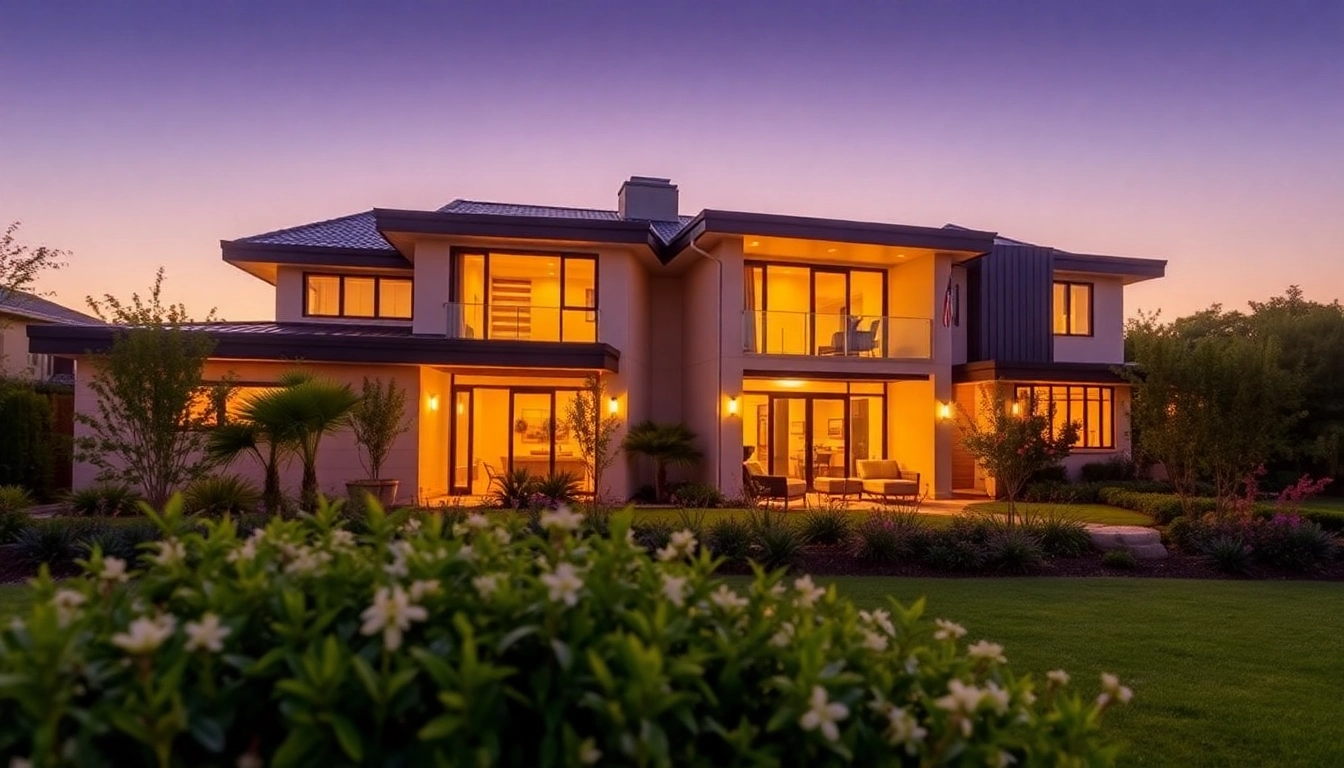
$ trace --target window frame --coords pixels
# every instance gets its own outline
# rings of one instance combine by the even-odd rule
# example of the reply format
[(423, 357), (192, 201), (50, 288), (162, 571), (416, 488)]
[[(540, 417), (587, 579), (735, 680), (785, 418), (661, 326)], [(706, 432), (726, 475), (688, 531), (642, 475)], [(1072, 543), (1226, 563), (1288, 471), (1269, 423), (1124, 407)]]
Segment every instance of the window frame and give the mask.
[[(1095, 301), (1095, 283), (1086, 281), (1068, 280), (1052, 280), (1052, 304), (1051, 327), (1053, 336), (1080, 337), (1092, 337), (1095, 333), (1094, 313)], [(1075, 332), (1075, 314), (1073, 310), (1073, 290), (1075, 286), (1087, 288), (1087, 333)], [(1066, 329), (1063, 333), (1055, 331), (1056, 308), (1053, 299), (1054, 286), (1064, 286), (1064, 313)]]
[[(486, 287), (490, 285), (492, 255), (543, 258), (555, 258), (561, 262), (558, 272), (559, 290), (558, 307), (537, 307), (547, 309), (555, 309), (558, 313), (559, 343), (591, 343), (587, 342), (565, 342), (565, 313), (583, 311), (585, 324), (599, 325), (601, 272), (599, 254), (594, 252), (581, 252), (479, 248), (467, 246), (455, 246), (450, 252), (449, 301), (465, 307), (466, 302), (462, 299), (463, 281), (462, 275), (464, 259), (469, 256), (480, 256), (482, 260), (481, 269), (481, 280)], [(567, 301), (566, 281), (568, 264), (571, 260), (591, 261), (593, 274), (591, 306), (570, 305)], [(488, 317), (490, 310), (489, 290), (482, 292), (482, 313)], [(485, 341), (496, 340), (489, 336), (488, 323), (480, 339)], [(594, 328), (594, 340), (600, 339), (600, 328)]]
[[(414, 276), (405, 276), (370, 274), (360, 274), (304, 271), (302, 277), (303, 317), (323, 319), (351, 319), (374, 320), (409, 321), (413, 320), (414, 312)], [(316, 314), (310, 311), (309, 292), (309, 280), (314, 277), (338, 279), (338, 314)], [(406, 317), (382, 315), (381, 303), (382, 285), (384, 281), (406, 282), (411, 288), (412, 296), (411, 313)], [(373, 280), (373, 315), (346, 314), (346, 278)]]
[[(1056, 415), (1060, 414), (1060, 402), (1056, 395), (1062, 393), (1064, 423), (1079, 423), (1079, 441), (1072, 448), (1084, 450), (1111, 451), (1116, 450), (1116, 386), (1084, 384), (1020, 383), (1014, 386), (1014, 399), (1018, 401), (1027, 400), (1033, 408), (1049, 414), (1049, 406), (1054, 405)], [(1091, 403), (1096, 403), (1103, 422), (1098, 428), (1099, 444), (1087, 445), (1089, 421), (1088, 411)], [(1071, 390), (1082, 390), (1082, 395), (1079, 407), (1081, 411), (1077, 418), (1073, 417)], [(1044, 401), (1037, 395), (1043, 391), (1049, 399)], [(1053, 419), (1050, 428), (1050, 436), (1055, 435)], [(1109, 397), (1103, 397), (1103, 392), (1109, 392)], [(1109, 436), (1109, 443), (1104, 439)]]

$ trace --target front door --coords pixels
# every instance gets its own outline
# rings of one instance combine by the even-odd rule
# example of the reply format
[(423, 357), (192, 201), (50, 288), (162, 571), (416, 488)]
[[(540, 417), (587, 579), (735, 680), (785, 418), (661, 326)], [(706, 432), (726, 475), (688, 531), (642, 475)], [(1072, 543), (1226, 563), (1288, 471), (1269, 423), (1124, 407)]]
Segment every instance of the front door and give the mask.
[(849, 460), (847, 446), (848, 399), (842, 396), (807, 395), (803, 396), (776, 396), (770, 398), (769, 441), (770, 472), (805, 480), (811, 489), (817, 477), (845, 476)]

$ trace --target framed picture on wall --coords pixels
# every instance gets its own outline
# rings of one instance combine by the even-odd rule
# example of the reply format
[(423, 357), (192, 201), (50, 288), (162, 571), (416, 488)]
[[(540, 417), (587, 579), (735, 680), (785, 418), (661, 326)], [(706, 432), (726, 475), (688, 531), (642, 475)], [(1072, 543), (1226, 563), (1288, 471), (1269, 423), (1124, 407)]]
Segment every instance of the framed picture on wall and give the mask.
[(757, 408), (757, 432), (755, 442), (756, 445), (766, 445), (769, 429), (769, 423), (768, 410), (766, 405), (759, 405)]
[(519, 425), (523, 429), (516, 429), (521, 435), (521, 443), (549, 443), (549, 413), (543, 409), (523, 409)]
[(827, 430), (827, 434), (828, 438), (843, 438), (844, 430), (844, 422), (842, 418), (828, 419)]
[(805, 435), (805, 421), (794, 421), (790, 423), (790, 435)]

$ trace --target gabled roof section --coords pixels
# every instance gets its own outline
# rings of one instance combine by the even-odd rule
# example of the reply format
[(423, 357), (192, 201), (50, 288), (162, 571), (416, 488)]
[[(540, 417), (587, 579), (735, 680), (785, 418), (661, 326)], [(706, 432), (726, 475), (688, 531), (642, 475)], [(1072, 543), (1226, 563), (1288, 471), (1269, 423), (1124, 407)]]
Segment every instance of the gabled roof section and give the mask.
[[(627, 222), (614, 210), (488, 202), (457, 199), (438, 209), (439, 213), (471, 214), (528, 218), (543, 218), (590, 221)], [(650, 221), (646, 222), (658, 244), (663, 247), (669, 244), (694, 217), (682, 215), (675, 221)], [(643, 220), (629, 220), (633, 222), (640, 222)]]
[(97, 318), (69, 308), (27, 292), (19, 291), (0, 291), (0, 314), (7, 314), (41, 322), (74, 325), (103, 325), (102, 321)]
[(373, 211), (371, 210), (326, 220), (237, 239), (229, 242), (268, 245), (353, 249), (393, 252), (393, 248), (376, 229)]

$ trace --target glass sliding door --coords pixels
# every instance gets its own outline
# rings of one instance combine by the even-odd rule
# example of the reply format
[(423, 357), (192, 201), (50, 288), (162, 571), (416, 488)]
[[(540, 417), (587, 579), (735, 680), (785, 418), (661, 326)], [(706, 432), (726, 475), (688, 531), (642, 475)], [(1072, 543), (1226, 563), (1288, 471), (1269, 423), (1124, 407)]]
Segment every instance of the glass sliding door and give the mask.
[[(743, 461), (757, 461), (765, 472), (806, 481), (810, 489), (815, 487), (815, 479), (825, 477), (856, 477), (856, 460), (885, 458), (886, 445), (886, 407), (881, 384), (849, 383), (832, 392), (773, 394), (762, 392), (743, 394)], [(818, 382), (805, 383), (820, 387)]]
[(883, 270), (754, 262), (747, 262), (744, 274), (744, 350), (755, 353), (797, 355), (860, 355), (881, 356), (885, 354), (886, 293), (887, 273)]
[(569, 428), (566, 417), (572, 400), (579, 395), (577, 389), (540, 387), (478, 386), (460, 387), (453, 395), (454, 409), (450, 441), (452, 461), (452, 494), (488, 495), (497, 489), (495, 478), (521, 468), (537, 478), (563, 472), (571, 474), (585, 491), (591, 489), (577, 440)]

